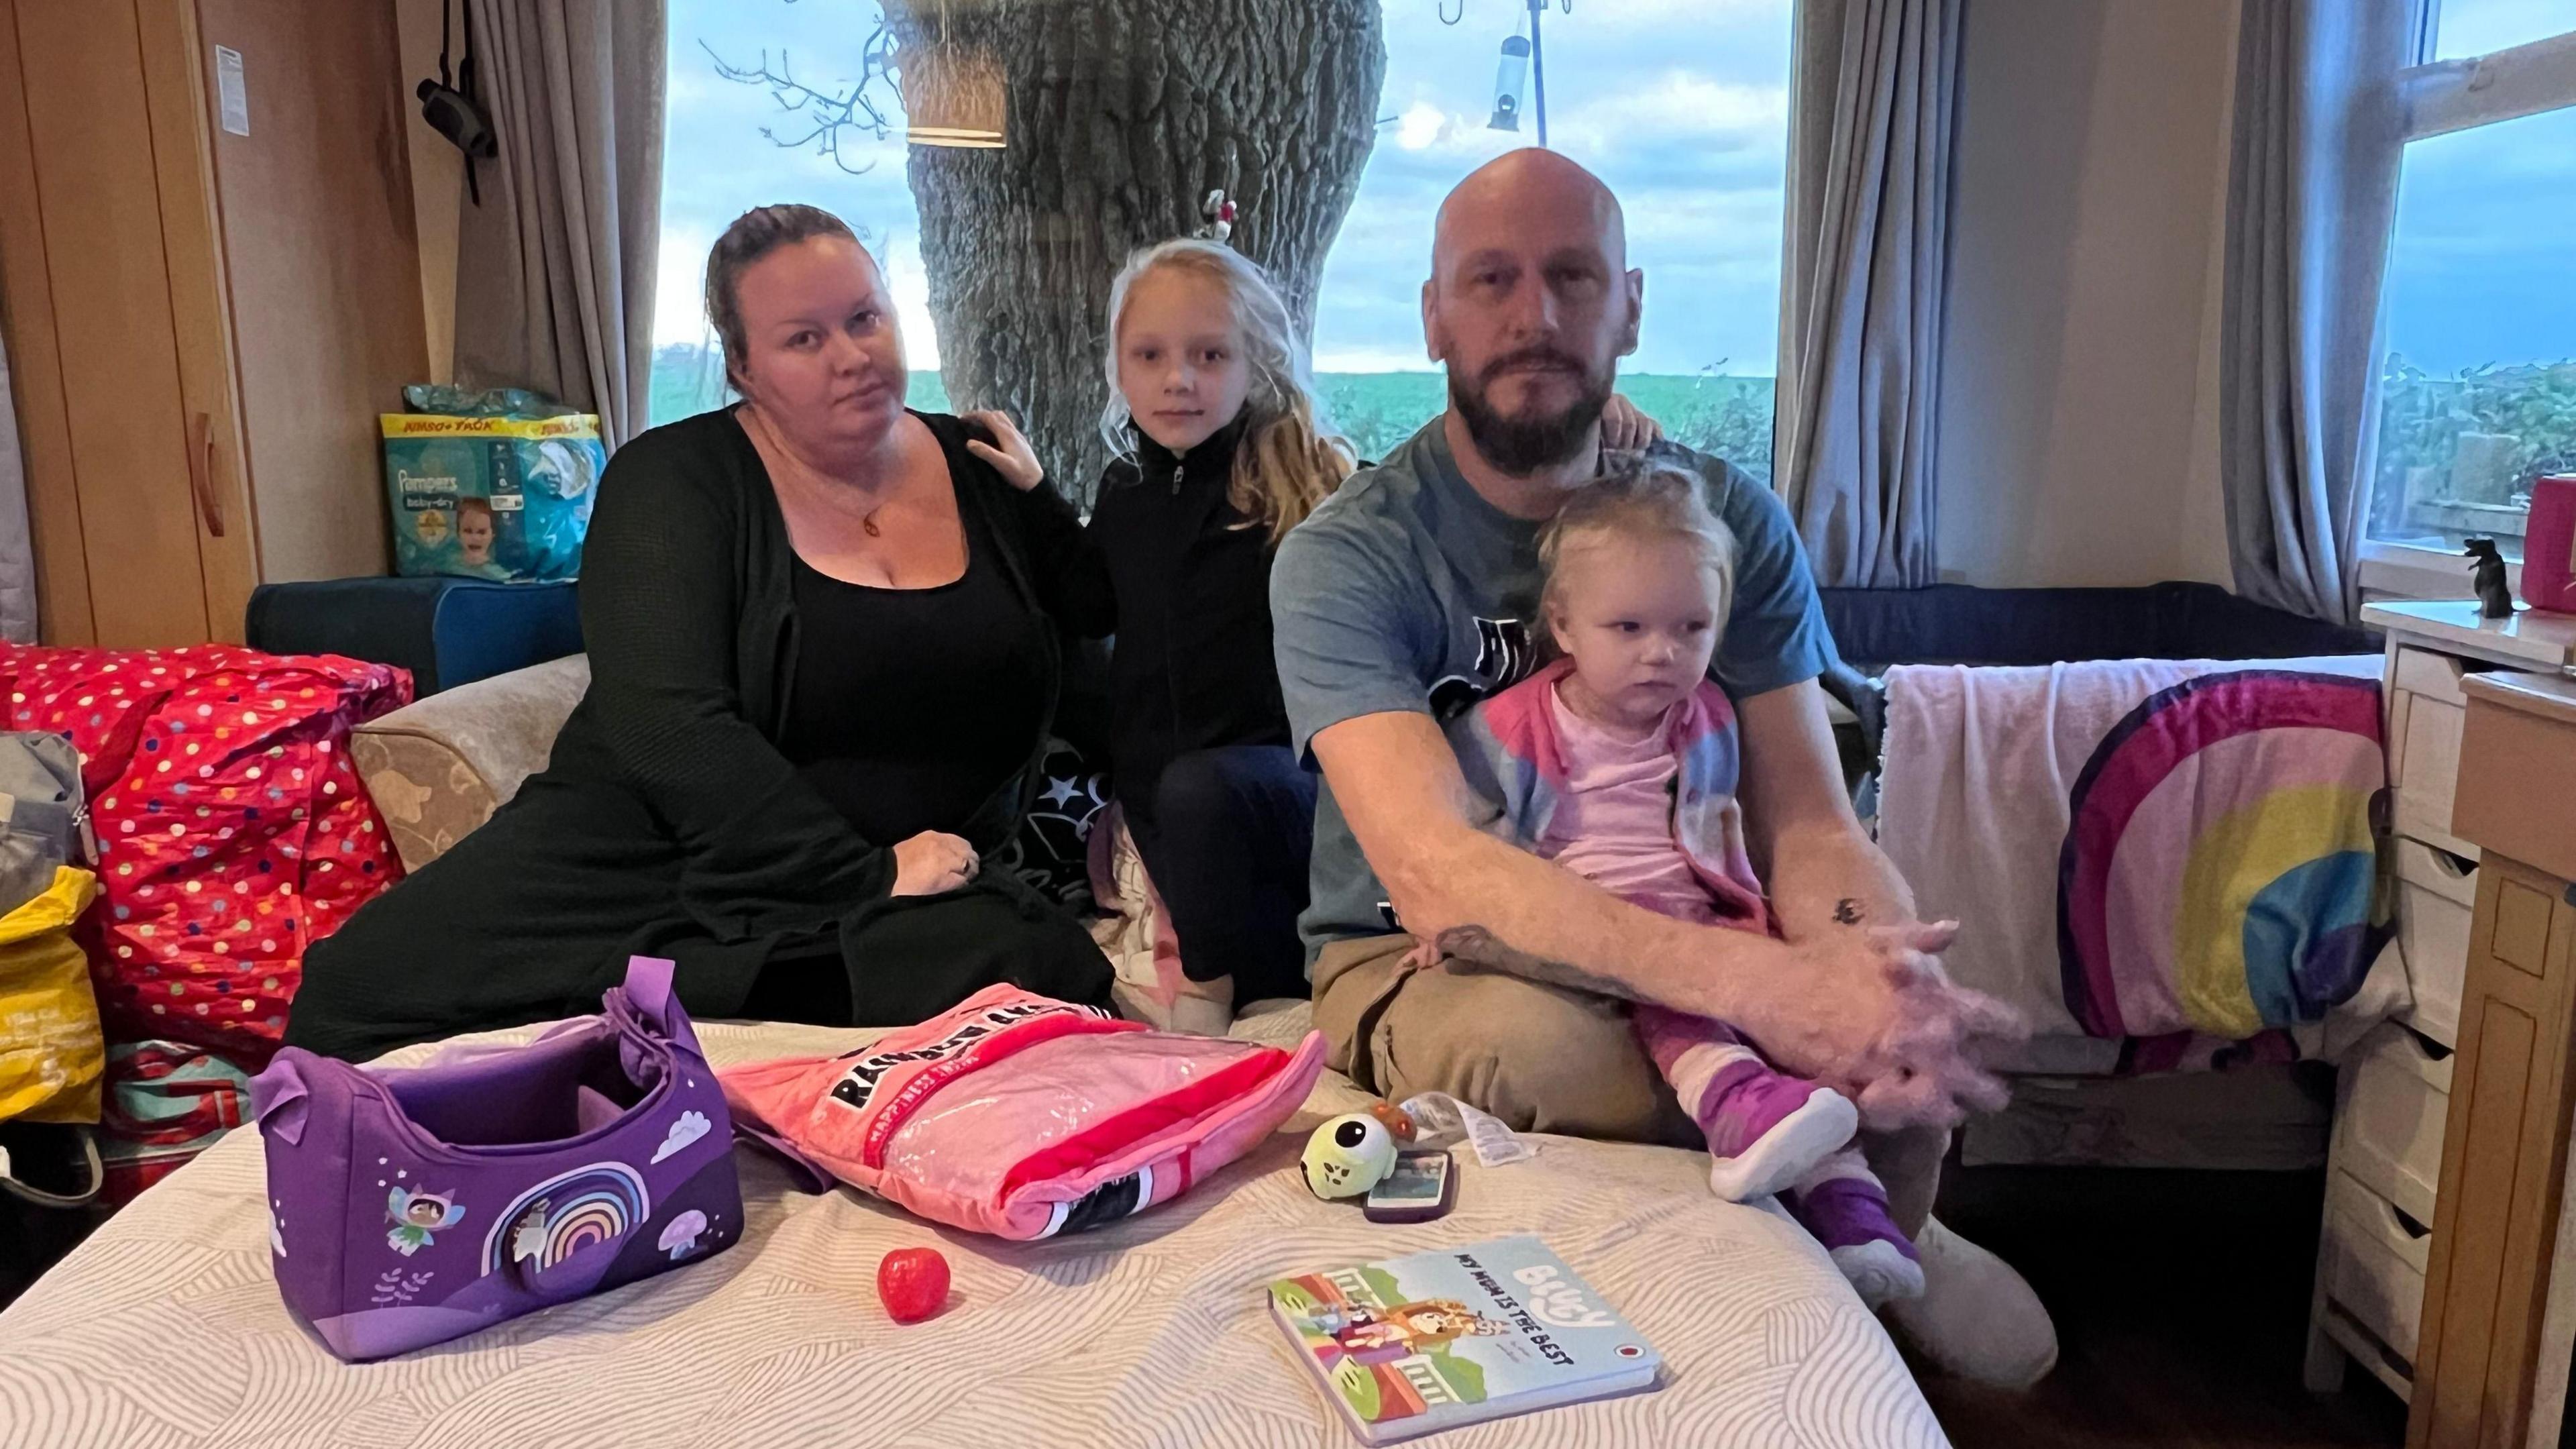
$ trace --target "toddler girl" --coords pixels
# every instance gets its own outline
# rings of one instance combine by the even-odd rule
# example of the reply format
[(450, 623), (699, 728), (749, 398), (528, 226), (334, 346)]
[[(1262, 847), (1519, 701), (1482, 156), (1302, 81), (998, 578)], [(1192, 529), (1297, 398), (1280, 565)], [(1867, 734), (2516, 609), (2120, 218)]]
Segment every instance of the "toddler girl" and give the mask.
[[(1542, 535), (1543, 614), (1561, 658), (1476, 707), (1462, 757), (1488, 760), (1507, 797), (1498, 830), (1631, 902), (1682, 919), (1761, 933), (1772, 929), (1763, 889), (1750, 866), (1737, 799), (1738, 745), (1730, 701), (1706, 675), (1732, 599), (1734, 541), (1703, 500), (1701, 480), (1691, 471), (1635, 454), (1616, 456), (1605, 477), (1575, 493)], [(1871, 1306), (1922, 1292), (1916, 1249), (1891, 1220), (1884, 1191), (1853, 1143), (1858, 1111), (1836, 1091), (1774, 1070), (1744, 1038), (1723, 1023), (1642, 1005), (1633, 1014), (1638, 1037), (1703, 1133), (1715, 1159), (1709, 1178), (1718, 1195), (1739, 1202), (1772, 1193), (1816, 1237)]]

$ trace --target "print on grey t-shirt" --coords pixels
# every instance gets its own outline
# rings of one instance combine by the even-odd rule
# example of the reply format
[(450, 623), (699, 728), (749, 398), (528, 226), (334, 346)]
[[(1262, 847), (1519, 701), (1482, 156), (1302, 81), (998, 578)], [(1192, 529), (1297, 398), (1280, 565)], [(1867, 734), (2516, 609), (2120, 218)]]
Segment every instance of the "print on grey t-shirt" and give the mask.
[[(1458, 470), (1437, 417), (1379, 466), (1356, 475), (1282, 542), (1271, 576), (1275, 651), (1295, 743), (1303, 753), (1316, 733), (1348, 719), (1388, 712), (1422, 713), (1444, 724), (1487, 695), (1526, 677), (1537, 664), (1538, 524), (1506, 515), (1474, 491)], [(1770, 492), (1727, 463), (1662, 443), (1663, 458), (1699, 472), (1708, 484), (1710, 506), (1735, 535), (1738, 551), (1736, 595), (1711, 674), (1737, 700), (1816, 677), (1835, 659), (1807, 564), (1784, 506)], [(1300, 921), (1310, 958), (1324, 942), (1399, 929), (1382, 888), (1350, 833), (1327, 781), (1317, 801), (1309, 908)]]
[(1477, 640), (1476, 658), (1470, 673), (1447, 675), (1434, 683), (1428, 695), (1430, 712), (1444, 725), (1465, 713), (1479, 701), (1526, 678), (1537, 667), (1532, 622), (1518, 617), (1497, 619), (1478, 616), (1471, 619)]

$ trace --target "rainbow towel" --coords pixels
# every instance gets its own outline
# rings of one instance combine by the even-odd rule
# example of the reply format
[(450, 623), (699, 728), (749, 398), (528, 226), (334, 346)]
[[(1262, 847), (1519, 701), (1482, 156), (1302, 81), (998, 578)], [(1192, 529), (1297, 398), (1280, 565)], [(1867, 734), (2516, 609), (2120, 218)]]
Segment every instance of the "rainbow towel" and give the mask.
[(2319, 1022), (2360, 994), (2386, 939), (2370, 803), (2385, 779), (2376, 657), (2265, 663), (2114, 661), (2027, 669), (1897, 668), (1887, 678), (1890, 722), (1882, 794), (1880, 842), (1914, 887), (1924, 915), (1956, 915), (1965, 929), (1947, 964), (1959, 981), (2001, 995), (2031, 1014), (2040, 1034), (2138, 1042), (2187, 1034), (2238, 1042)]
[(2357, 991), (2386, 934), (2374, 902), (2378, 867), (2369, 804), (2385, 780), (2377, 681), (2260, 668), (2204, 675), (2159, 691), (2130, 711), (2099, 743), (2074, 786), (2058, 872), (2058, 947), (2066, 1007), (2090, 1036), (2121, 1037), (2188, 1031), (2235, 1039), (2318, 1020)]

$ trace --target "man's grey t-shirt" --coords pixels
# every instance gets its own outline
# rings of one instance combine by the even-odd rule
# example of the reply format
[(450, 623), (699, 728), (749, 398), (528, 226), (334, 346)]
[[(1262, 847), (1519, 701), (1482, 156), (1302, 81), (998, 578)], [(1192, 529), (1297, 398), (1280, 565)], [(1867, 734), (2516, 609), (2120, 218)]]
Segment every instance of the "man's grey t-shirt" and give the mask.
[[(1438, 417), (1378, 466), (1356, 474), (1281, 543), (1270, 578), (1276, 660), (1297, 749), (1304, 754), (1316, 733), (1353, 717), (1392, 712), (1424, 713), (1443, 724), (1533, 671), (1539, 631), (1538, 524), (1503, 513), (1474, 491), (1457, 467)], [(1736, 596), (1711, 673), (1738, 700), (1814, 678), (1836, 658), (1808, 565), (1785, 507), (1772, 493), (1731, 465), (1671, 444), (1658, 444), (1658, 457), (1701, 473), (1710, 505), (1737, 541)], [(1400, 930), (1382, 888), (1354, 839), (1327, 783), (1319, 794), (1313, 840), (1310, 906), (1299, 922), (1310, 960), (1325, 942)]]

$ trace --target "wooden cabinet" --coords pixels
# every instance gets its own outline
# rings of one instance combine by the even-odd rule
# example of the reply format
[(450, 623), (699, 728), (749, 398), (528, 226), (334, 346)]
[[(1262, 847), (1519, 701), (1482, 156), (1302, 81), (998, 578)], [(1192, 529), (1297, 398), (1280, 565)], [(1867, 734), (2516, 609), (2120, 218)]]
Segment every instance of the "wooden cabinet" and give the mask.
[(25, 459), (45, 640), (131, 648), (239, 637), (247, 595), (258, 582), (383, 572), (386, 530), (375, 422), (428, 367), (404, 138), (407, 111), (392, 0), (285, 5), (255, 0), (0, 0), (0, 320), (5, 320)]
[(2557, 1443), (2571, 1343), (2576, 1343), (2576, 1247), (2564, 1223), (2570, 1115), (2576, 1103), (2576, 879), (2576, 680), (2498, 671), (2461, 680), (2464, 708), (2449, 830), (2481, 852), (2458, 1016), (2459, 1032), (2423, 1300), (2408, 1441), (2412, 1449), (2460, 1449)]
[(2494, 761), (2468, 754), (2469, 680), (2498, 671), (2554, 673), (2576, 662), (2576, 618), (2526, 613), (2505, 621), (2484, 621), (2474, 600), (2370, 605), (2362, 618), (2388, 637), (2383, 713), (2389, 772), (2394, 921), (2412, 992), (2412, 1005), (2342, 1062), (2305, 1379), (2320, 1392), (2339, 1386), (2348, 1362), (2358, 1362), (2403, 1398), (2415, 1394), (2425, 1345), (2426, 1290), (2434, 1224), (2450, 1189), (2442, 1175), (2448, 1139), (2457, 1135), (2465, 1086), (2454, 1052), (2469, 1034), (2463, 999), (2478, 936), (2477, 900), (2490, 877), (2480, 868), (2480, 844), (2460, 833), (2460, 792), (2493, 780)]

